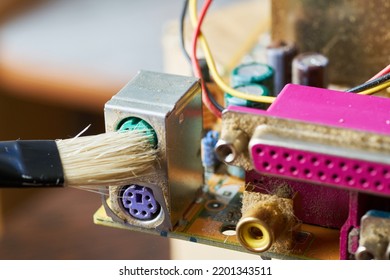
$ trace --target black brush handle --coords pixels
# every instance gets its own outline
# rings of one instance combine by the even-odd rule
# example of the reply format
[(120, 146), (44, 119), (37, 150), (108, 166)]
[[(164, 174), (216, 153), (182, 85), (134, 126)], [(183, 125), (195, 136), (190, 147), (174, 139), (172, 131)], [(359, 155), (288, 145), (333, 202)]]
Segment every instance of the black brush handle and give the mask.
[(28, 187), (63, 186), (64, 180), (63, 168), (57, 146), (55, 141), (49, 140), (18, 140), (16, 141), (10, 141), (0, 142), (0, 187)]

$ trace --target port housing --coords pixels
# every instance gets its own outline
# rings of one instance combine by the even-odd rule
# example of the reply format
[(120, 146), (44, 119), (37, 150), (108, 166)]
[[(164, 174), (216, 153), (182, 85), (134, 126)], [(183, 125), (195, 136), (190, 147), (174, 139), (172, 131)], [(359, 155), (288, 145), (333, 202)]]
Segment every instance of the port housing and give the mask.
[(151, 221), (143, 221), (135, 218), (127, 213), (122, 205), (120, 198), (123, 186), (115, 187), (110, 187), (110, 205), (112, 212), (129, 225), (164, 230), (169, 230), (179, 221), (196, 196), (197, 192), (203, 183), (203, 170), (200, 158), (200, 143), (202, 131), (202, 123), (201, 92), (198, 80), (192, 77), (188, 77), (144, 71), (140, 71), (136, 76), (105, 105), (105, 117), (106, 131), (116, 131), (127, 119), (138, 119), (149, 125), (154, 130), (157, 140), (158, 159), (147, 174), (141, 174), (130, 183), (149, 188), (153, 193), (157, 202), (161, 205), (162, 214)]

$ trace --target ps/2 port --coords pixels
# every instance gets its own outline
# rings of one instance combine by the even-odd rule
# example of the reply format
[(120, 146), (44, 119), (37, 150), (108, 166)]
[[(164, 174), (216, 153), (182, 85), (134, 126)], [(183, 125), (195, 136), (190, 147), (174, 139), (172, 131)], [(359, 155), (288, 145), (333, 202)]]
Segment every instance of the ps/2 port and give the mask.
[(134, 218), (139, 220), (146, 221), (153, 220), (159, 215), (161, 211), (161, 207), (155, 198), (152, 190), (147, 187), (133, 184), (135, 185), (128, 185), (124, 187), (121, 192), (121, 196), (120, 201), (123, 207), (128, 214)]

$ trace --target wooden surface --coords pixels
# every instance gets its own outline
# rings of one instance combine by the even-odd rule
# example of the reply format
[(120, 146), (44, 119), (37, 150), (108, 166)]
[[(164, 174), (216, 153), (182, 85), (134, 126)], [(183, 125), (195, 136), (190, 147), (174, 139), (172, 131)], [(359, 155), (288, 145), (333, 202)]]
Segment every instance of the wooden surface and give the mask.
[[(0, 207), (0, 241), (3, 236), (4, 230), (4, 221), (2, 220), (4, 220), (3, 216), (4, 217), (3, 211), (3, 207)], [(3, 199), (2, 198), (3, 195), (1, 191), (0, 192), (0, 203)]]
[[(82, 111), (63, 107), (57, 104), (49, 104), (32, 100), (25, 100), (9, 94), (4, 94), (0, 87), (0, 141), (23, 139), (21, 140), (36, 139), (56, 139), (69, 138), (75, 136), (88, 125), (91, 124), (91, 128), (86, 132), (90, 134), (100, 133), (104, 131), (104, 125), (103, 116), (100, 114)], [(40, 195), (44, 193), (44, 190), (23, 189), (8, 189), (0, 188), (0, 237), (2, 231), (7, 231), (11, 226), (7, 217), (31, 199), (39, 199)]]
[(6, 216), (4, 221), (7, 226), (0, 242), (0, 259), (134, 259), (169, 259), (169, 252), (168, 239), (161, 237), (142, 234), (95, 225), (92, 221), (92, 215), (101, 204), (100, 197), (96, 194), (74, 189), (51, 189), (37, 192), (34, 198), (27, 201), (21, 205), (11, 214)]

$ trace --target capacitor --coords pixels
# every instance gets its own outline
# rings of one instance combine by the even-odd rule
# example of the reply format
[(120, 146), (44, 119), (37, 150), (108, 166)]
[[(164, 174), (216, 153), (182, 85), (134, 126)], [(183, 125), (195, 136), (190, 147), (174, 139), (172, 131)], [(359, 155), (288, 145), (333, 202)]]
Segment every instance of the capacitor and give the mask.
[(206, 134), (201, 140), (201, 156), (202, 164), (205, 169), (206, 174), (207, 172), (211, 173), (214, 172), (214, 169), (218, 162), (217, 156), (216, 155), (214, 149), (219, 138), (219, 134), (217, 131), (211, 130), (206, 133)]
[(267, 61), (268, 65), (273, 68), (274, 72), (274, 90), (273, 95), (277, 96), (286, 84), (291, 83), (292, 79), (292, 62), (294, 58), (297, 54), (297, 49), (293, 44), (288, 45), (283, 42), (277, 42), (267, 47), (266, 51)]
[(303, 53), (294, 58), (293, 62), (292, 71), (292, 82), (296, 84), (304, 85), (322, 88), (326, 88), (328, 85), (327, 69), (328, 67), (329, 61), (327, 57), (319, 53)]
[[(225, 93), (224, 97), (225, 99), (225, 105), (228, 106), (240, 106), (254, 108), (263, 109), (265, 109), (270, 105), (253, 101), (239, 98), (236, 97), (231, 95), (232, 94)], [(267, 96), (269, 95), (269, 91), (266, 86), (250, 83), (252, 84), (248, 84), (237, 86), (233, 88), (244, 93), (256, 96)]]
[(274, 71), (269, 65), (255, 62), (251, 62), (253, 63), (242, 64), (232, 70), (231, 83), (232, 87), (250, 84), (257, 84), (265, 86), (268, 90), (268, 92), (273, 92), (273, 79)]

